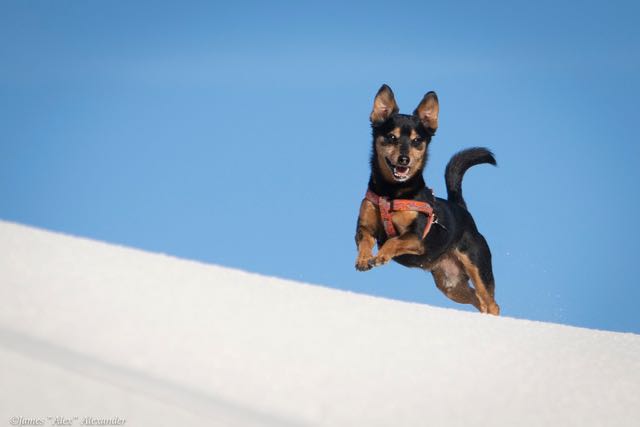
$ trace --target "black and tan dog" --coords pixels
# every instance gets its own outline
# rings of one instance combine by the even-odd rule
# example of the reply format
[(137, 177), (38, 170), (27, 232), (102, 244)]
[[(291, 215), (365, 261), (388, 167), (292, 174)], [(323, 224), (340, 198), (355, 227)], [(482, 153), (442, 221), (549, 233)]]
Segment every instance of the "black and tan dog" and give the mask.
[[(490, 250), (483, 236), (479, 233), (462, 196), (461, 185), (464, 174), (468, 168), (481, 163), (496, 164), (493, 154), (485, 148), (473, 148), (461, 151), (452, 157), (447, 166), (445, 174), (448, 200), (434, 197), (432, 192), (424, 183), (423, 172), (428, 156), (428, 146), (438, 126), (439, 103), (434, 91), (426, 94), (412, 115), (399, 114), (393, 93), (387, 85), (383, 85), (376, 95), (371, 116), (373, 143), (371, 158), (371, 173), (367, 194), (360, 207), (356, 236), (358, 251), (356, 268), (362, 272), (394, 260), (407, 267), (418, 267), (431, 272), (438, 288), (448, 297), (456, 302), (473, 305), (481, 312), (499, 315), (499, 308), (494, 299), (494, 279), (492, 271)], [(379, 249), (375, 257), (372, 251), (377, 241)], [(469, 284), (469, 278), (473, 283), (473, 289)]]

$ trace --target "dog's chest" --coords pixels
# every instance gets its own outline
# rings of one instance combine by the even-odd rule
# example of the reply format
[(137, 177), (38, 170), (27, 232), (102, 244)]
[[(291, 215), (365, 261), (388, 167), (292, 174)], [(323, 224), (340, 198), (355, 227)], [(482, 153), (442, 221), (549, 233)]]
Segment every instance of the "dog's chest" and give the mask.
[(407, 231), (418, 216), (418, 212), (414, 211), (399, 211), (391, 213), (392, 222), (396, 229), (399, 235), (403, 234)]

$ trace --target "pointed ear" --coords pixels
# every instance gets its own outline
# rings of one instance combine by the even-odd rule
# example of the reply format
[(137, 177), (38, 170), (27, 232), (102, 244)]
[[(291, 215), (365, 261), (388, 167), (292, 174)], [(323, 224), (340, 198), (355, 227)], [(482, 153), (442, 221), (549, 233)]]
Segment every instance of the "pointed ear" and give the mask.
[(438, 98), (435, 92), (431, 91), (425, 95), (413, 114), (419, 118), (425, 126), (435, 131), (437, 129), (438, 125), (439, 105)]
[(399, 110), (395, 100), (394, 95), (390, 87), (385, 84), (383, 84), (377, 93), (374, 102), (373, 109), (370, 116), (371, 123), (380, 123), (385, 121), (392, 115), (398, 112)]

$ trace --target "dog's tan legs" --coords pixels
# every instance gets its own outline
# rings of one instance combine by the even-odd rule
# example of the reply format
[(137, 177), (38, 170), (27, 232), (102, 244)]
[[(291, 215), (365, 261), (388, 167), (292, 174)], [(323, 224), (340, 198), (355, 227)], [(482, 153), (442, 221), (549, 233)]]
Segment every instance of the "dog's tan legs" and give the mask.
[(359, 214), (355, 239), (358, 251), (356, 262), (356, 269), (360, 271), (365, 271), (372, 268), (368, 261), (373, 257), (372, 252), (376, 242), (375, 236), (380, 225), (380, 222), (376, 208), (371, 202), (366, 199), (362, 201)]
[(368, 263), (373, 256), (372, 251), (375, 244), (375, 239), (372, 235), (365, 231), (358, 230), (357, 238), (358, 254), (356, 262), (356, 269), (360, 271), (365, 271), (370, 269), (373, 267)]
[(370, 260), (369, 264), (374, 267), (388, 263), (393, 258), (400, 255), (408, 254), (419, 255), (424, 253), (424, 247), (421, 238), (416, 235), (411, 233), (408, 233), (401, 236), (392, 238), (386, 241), (382, 246), (375, 257)]
[(476, 295), (480, 303), (479, 311), (495, 315), (499, 315), (500, 309), (493, 296), (493, 287), (487, 284), (482, 278), (478, 268), (471, 260), (467, 254), (456, 250), (455, 255), (462, 264), (466, 273), (471, 279), (474, 285)]
[(437, 287), (449, 298), (457, 303), (466, 304), (471, 304), (482, 312), (482, 306), (473, 288), (469, 287), (469, 276), (465, 273), (463, 265), (454, 256), (444, 256), (432, 270), (432, 274)]

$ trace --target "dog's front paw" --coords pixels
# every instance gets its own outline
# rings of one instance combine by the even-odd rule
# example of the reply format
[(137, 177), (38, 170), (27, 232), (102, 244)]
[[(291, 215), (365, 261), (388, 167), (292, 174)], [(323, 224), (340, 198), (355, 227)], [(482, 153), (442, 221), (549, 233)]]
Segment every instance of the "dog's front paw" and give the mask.
[(370, 259), (365, 257), (361, 257), (363, 258), (358, 258), (355, 265), (356, 270), (361, 271), (366, 271), (370, 270), (373, 266), (370, 266)]
[(369, 259), (368, 263), (370, 267), (371, 268), (380, 266), (385, 264), (389, 262), (390, 258), (380, 255), (379, 255)]

